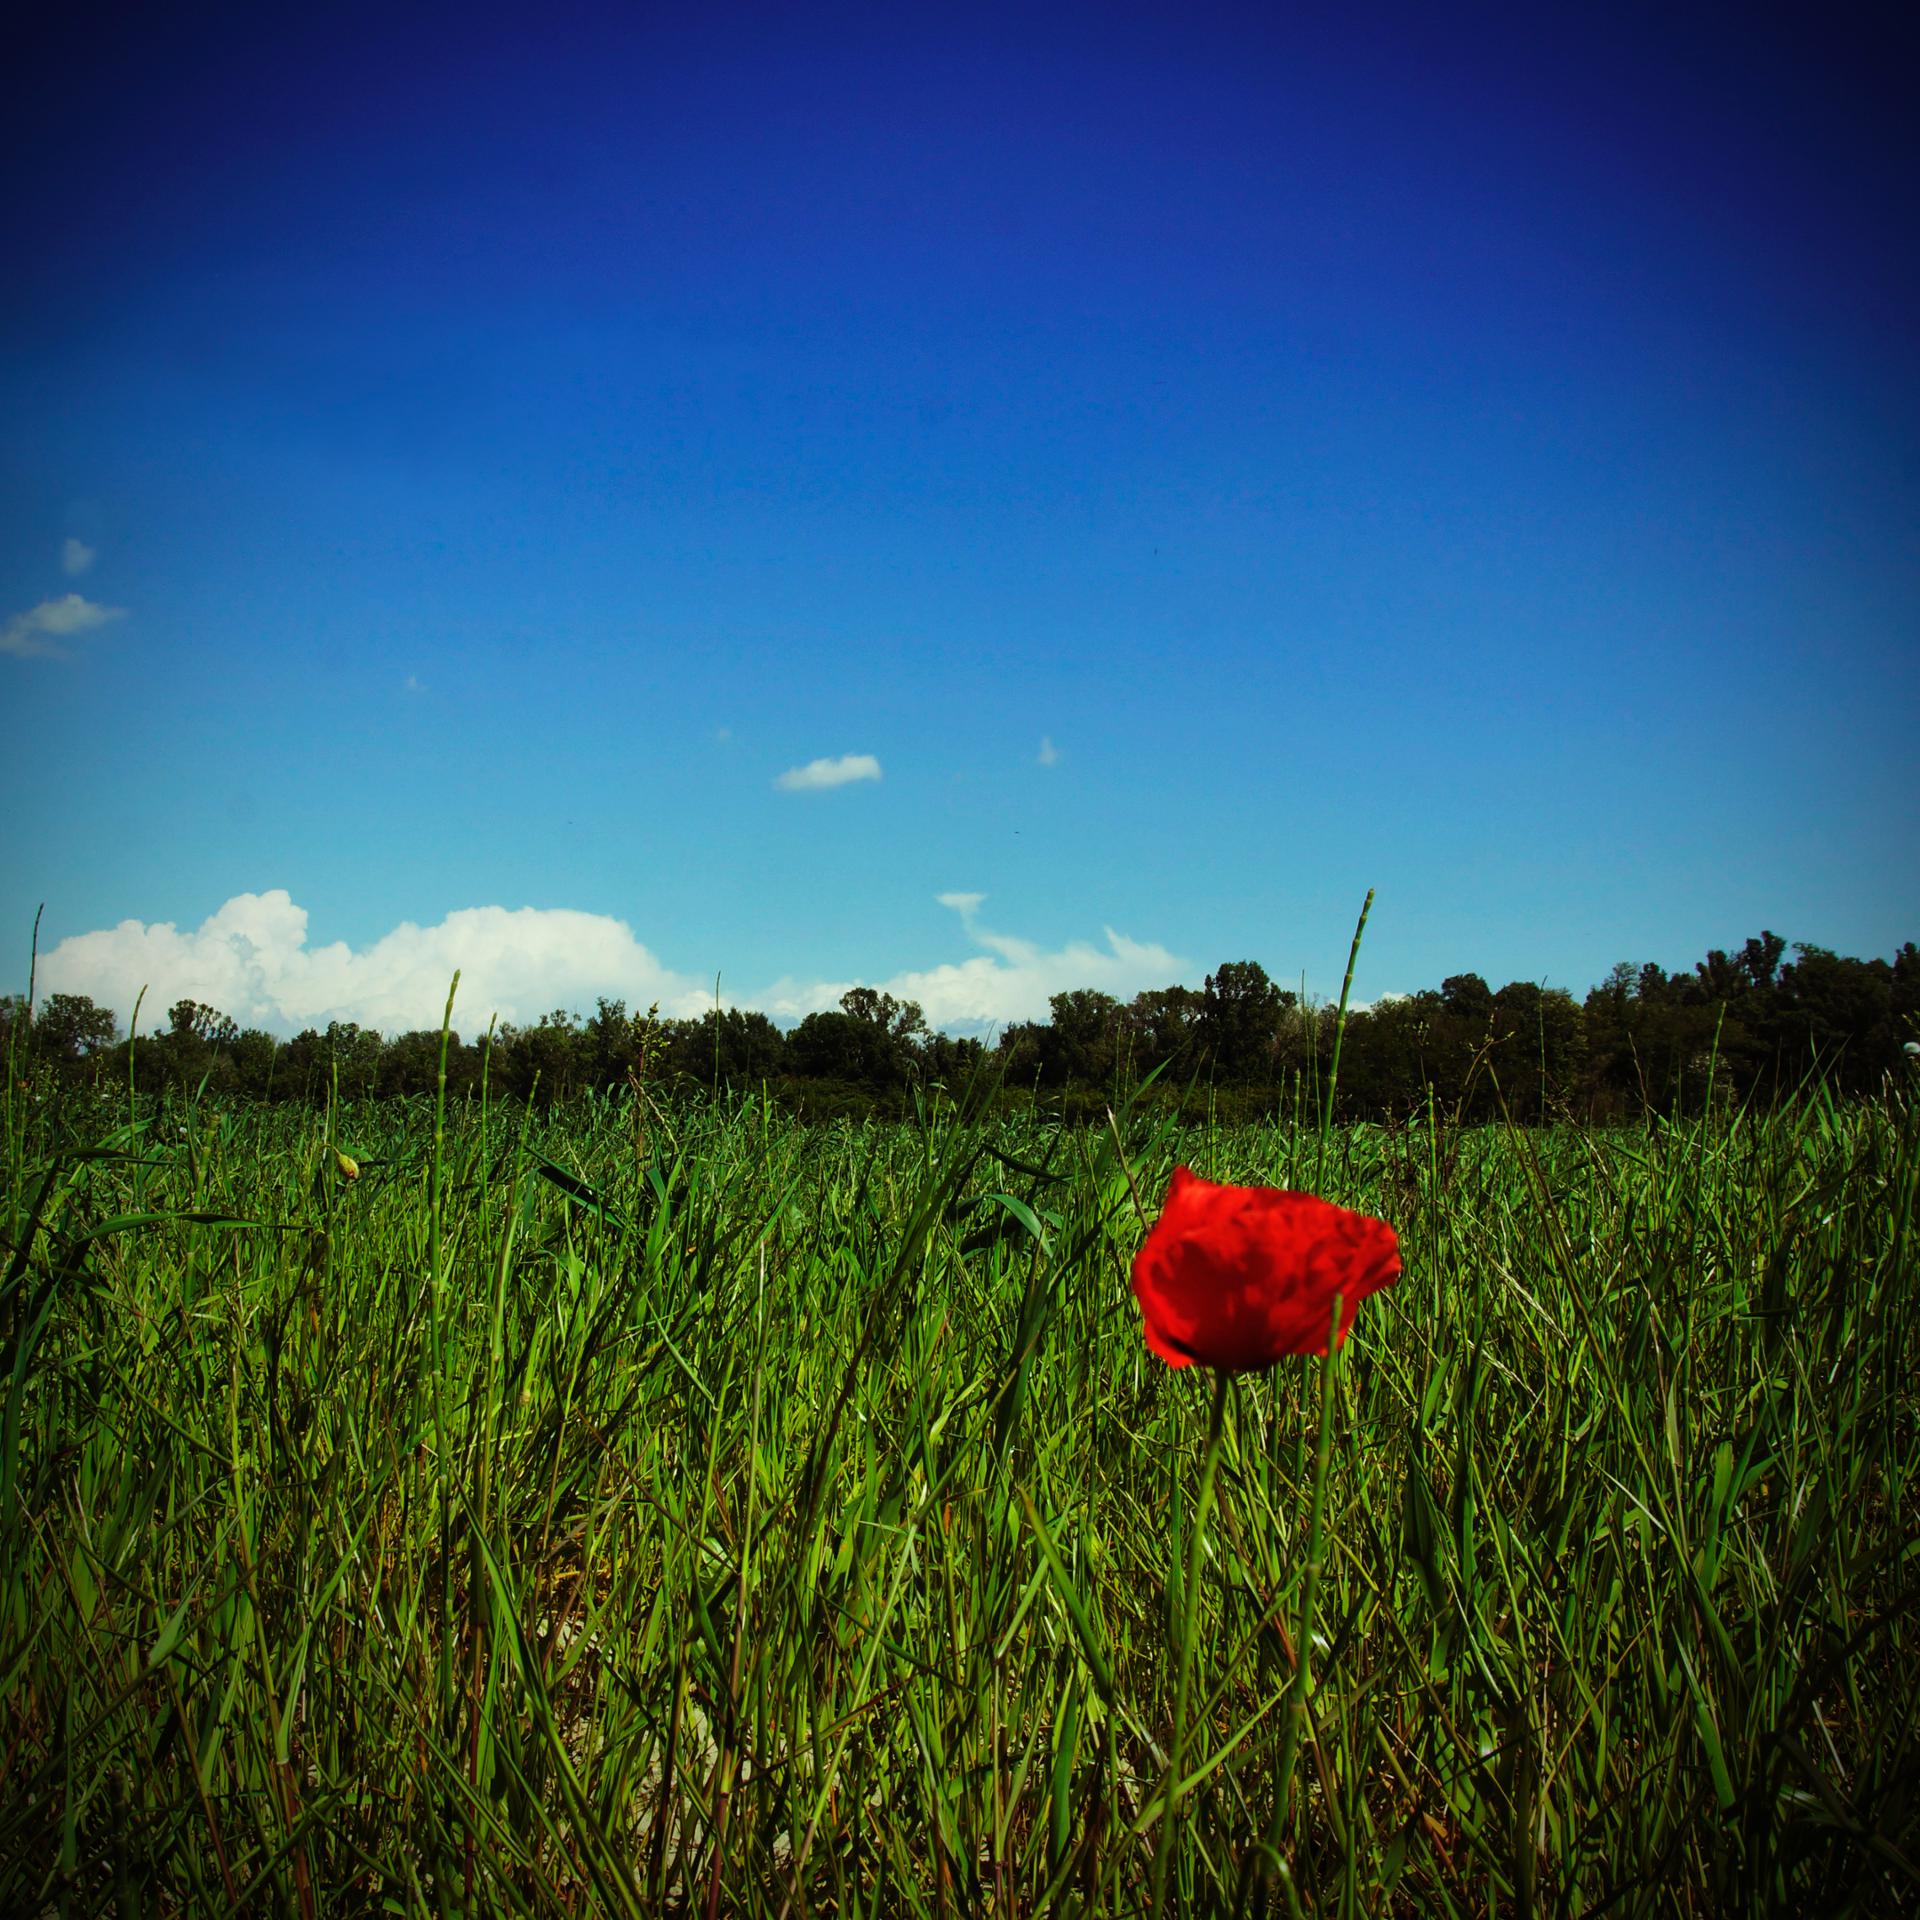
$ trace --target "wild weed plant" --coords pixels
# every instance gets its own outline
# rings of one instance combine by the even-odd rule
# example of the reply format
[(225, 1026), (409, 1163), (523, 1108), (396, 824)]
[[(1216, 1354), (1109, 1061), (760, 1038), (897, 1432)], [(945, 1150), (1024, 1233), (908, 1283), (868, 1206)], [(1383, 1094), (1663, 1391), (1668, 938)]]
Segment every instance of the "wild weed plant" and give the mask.
[[(1145, 1910), (1158, 1873), (1169, 1909), (1367, 1914), (1893, 1914), (1920, 1906), (1920, 1509), (1916, 1505), (1915, 1098), (1840, 1105), (1815, 1082), (1792, 1109), (1618, 1128), (1184, 1128), (1123, 1108), (1102, 1132), (929, 1094), (910, 1124), (799, 1126), (752, 1098), (661, 1108), (623, 1097), (551, 1111), (346, 1104), (326, 1113), (50, 1101), (9, 1077), (0, 1322), (0, 1911), (65, 1913), (1122, 1914)], [(1306, 1361), (1230, 1384), (1202, 1552), (1188, 1553), (1213, 1387), (1147, 1353), (1126, 1274), (1149, 1208), (1178, 1160), (1221, 1180), (1309, 1187), (1398, 1226), (1407, 1273), (1363, 1313), (1330, 1389), (1322, 1558), (1310, 1645), (1298, 1645), (1323, 1377)], [(1176, 1796), (1165, 1791), (1183, 1622), (1192, 1648)], [(1312, 1678), (1291, 1756), (1285, 1707), (1302, 1653)], [(1249, 1870), (1264, 1835), (1282, 1870)]]

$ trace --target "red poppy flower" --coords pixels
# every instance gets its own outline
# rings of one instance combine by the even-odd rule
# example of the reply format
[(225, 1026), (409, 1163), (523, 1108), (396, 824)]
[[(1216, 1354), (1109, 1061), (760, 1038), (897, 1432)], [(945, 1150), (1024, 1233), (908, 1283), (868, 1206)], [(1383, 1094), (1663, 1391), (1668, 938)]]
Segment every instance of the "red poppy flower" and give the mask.
[(1132, 1275), (1148, 1345), (1173, 1367), (1201, 1362), (1228, 1373), (1264, 1369), (1286, 1354), (1325, 1354), (1334, 1294), (1342, 1296), (1339, 1341), (1344, 1343), (1361, 1299), (1394, 1282), (1402, 1272), (1396, 1233), (1389, 1224), (1303, 1192), (1213, 1183), (1176, 1167), (1160, 1217), (1135, 1256)]

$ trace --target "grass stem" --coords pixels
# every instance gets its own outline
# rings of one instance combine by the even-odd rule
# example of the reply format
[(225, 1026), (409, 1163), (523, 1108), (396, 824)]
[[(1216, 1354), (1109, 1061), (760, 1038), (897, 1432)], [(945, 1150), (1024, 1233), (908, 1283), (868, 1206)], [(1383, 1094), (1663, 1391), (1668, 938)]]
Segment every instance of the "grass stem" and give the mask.
[(1169, 1869), (1179, 1844), (1179, 1810), (1193, 1661), (1200, 1623), (1200, 1590), (1205, 1557), (1205, 1536), (1221, 1449), (1231, 1377), (1223, 1371), (1216, 1371), (1200, 1488), (1191, 1523), (1188, 1566), (1179, 1631), (1175, 1698), (1159, 1840), (1153, 1864), (1152, 1912), (1156, 1920), (1163, 1912)]

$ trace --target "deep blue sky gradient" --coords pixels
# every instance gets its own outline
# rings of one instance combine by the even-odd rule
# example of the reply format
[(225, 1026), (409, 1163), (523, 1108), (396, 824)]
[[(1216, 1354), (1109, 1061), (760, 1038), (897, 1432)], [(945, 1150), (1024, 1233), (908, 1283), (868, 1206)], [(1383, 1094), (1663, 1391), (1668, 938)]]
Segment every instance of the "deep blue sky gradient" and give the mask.
[[(1413, 989), (1465, 968), (1584, 989), (1623, 956), (1680, 965), (1761, 928), (1871, 954), (1920, 932), (1914, 757), (1920, 696), (1913, 35), (1888, 23), (1546, 11), (587, 9), (554, 6), (505, 22), (397, 8), (294, 22), (215, 14), (45, 29), (8, 81), (1, 136), (11, 288), (0, 314), (0, 618), (72, 589), (128, 612), (54, 660), (0, 657), (8, 730), (0, 935), (20, 949), (41, 898), (48, 942), (128, 917), (196, 923), (234, 892), (280, 886), (349, 944), (487, 902), (615, 913), (670, 966), (734, 982), (887, 976), (968, 952), (937, 892), (983, 891), (990, 921), (1051, 947), (1113, 926), (1207, 967), (1243, 955), (1330, 992), (1361, 893), (1380, 890), (1361, 990)], [(783, 768), (856, 751), (879, 756), (885, 779), (818, 795), (775, 791)], [(58, 570), (69, 535), (99, 550), (83, 579)]]

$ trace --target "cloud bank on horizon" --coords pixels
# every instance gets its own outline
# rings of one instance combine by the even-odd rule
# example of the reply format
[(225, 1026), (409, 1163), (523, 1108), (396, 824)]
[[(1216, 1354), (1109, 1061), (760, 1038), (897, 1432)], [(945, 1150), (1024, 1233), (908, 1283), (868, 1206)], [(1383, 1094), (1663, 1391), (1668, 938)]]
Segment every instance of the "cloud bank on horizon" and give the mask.
[(438, 1026), (454, 970), (462, 972), (454, 1023), (462, 1032), (484, 1031), (489, 1015), (526, 1023), (559, 1006), (588, 1011), (599, 994), (676, 1013), (698, 1008), (698, 983), (666, 968), (613, 917), (568, 909), (481, 907), (454, 911), (432, 926), (404, 922), (357, 952), (343, 942), (309, 946), (307, 910), (278, 888), (233, 896), (195, 930), (132, 919), (63, 940), (37, 964), (41, 991), (83, 993), (127, 1022), (143, 987), (142, 1026), (164, 1025), (168, 1007), (185, 997), (216, 1007), (244, 1025), (291, 1032), (340, 1020), (391, 1033)]
[[(677, 1017), (696, 1017), (713, 1005), (711, 985), (665, 965), (619, 918), (574, 909), (488, 906), (456, 910), (432, 926), (403, 923), (357, 951), (343, 942), (309, 945), (309, 915), (283, 888), (236, 895), (194, 929), (133, 920), (66, 938), (38, 960), (37, 995), (75, 992), (113, 1010), (124, 1029), (143, 987), (142, 1028), (164, 1026), (168, 1007), (185, 997), (216, 1007), (242, 1024), (285, 1034), (339, 1020), (390, 1033), (438, 1027), (453, 972), (461, 971), (453, 1026), (468, 1037), (484, 1032), (490, 1017), (524, 1025), (559, 1007), (584, 1015), (601, 996)], [(1187, 976), (1190, 964), (1163, 946), (1104, 929), (1102, 944), (1076, 940), (1054, 950), (981, 924), (982, 894), (940, 894), (978, 953), (874, 982), (778, 980), (761, 992), (722, 996), (727, 1004), (760, 1009), (785, 1022), (835, 1006), (851, 985), (870, 985), (921, 1004), (932, 1027), (952, 1032), (984, 1033), (1015, 1020), (1045, 1017), (1052, 993), (1090, 986), (1122, 998)]]
[(957, 912), (968, 939), (985, 950), (962, 961), (903, 971), (886, 980), (801, 984), (783, 978), (752, 1002), (780, 1020), (835, 1006), (853, 985), (875, 985), (899, 999), (919, 1002), (933, 1028), (960, 1033), (983, 1033), (1017, 1020), (1046, 1018), (1052, 994), (1089, 987), (1126, 1000), (1138, 992), (1186, 978), (1192, 971), (1190, 963), (1157, 943), (1142, 943), (1105, 926), (1103, 945), (1078, 940), (1052, 951), (1024, 939), (992, 931), (978, 920), (984, 894), (951, 892), (937, 896), (939, 903)]

